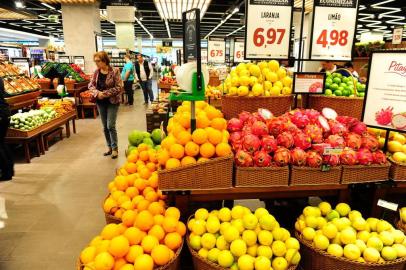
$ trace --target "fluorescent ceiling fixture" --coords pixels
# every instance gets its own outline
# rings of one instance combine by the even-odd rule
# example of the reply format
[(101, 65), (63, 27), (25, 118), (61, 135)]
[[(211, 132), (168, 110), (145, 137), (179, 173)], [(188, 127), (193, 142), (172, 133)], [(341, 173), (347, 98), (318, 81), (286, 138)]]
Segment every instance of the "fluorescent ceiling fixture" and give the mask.
[(196, 8), (200, 9), (200, 14), (201, 18), (203, 17), (208, 8), (210, 4), (211, 0), (202, 0), (198, 1), (184, 0), (154, 0), (154, 3), (162, 20), (182, 20), (182, 12)]
[(33, 22), (26, 20), (22, 20), (22, 21), (32, 24)]
[(222, 19), (220, 23), (207, 34), (204, 38), (205, 39), (206, 39), (214, 32), (226, 22), (233, 14), (229, 14), (225, 19)]
[(241, 26), (241, 27), (226, 35), (227, 36), (234, 35), (232, 34), (236, 33), (245, 28), (245, 25)]
[(42, 5), (50, 9), (54, 10), (56, 9), (52, 6), (45, 3), (41, 3)]
[[(3, 32), (7, 32), (12, 34), (16, 34), (28, 36), (33, 37), (44, 39), (49, 39), (49, 37), (41, 35), (38, 35), (26, 32), (20, 31), (4, 28), (2, 28), (1, 31)], [(32, 29), (35, 31), (42, 32), (42, 31), (36, 29)]]
[(24, 2), (20, 0), (16, 1), (15, 0), (15, 4), (16, 8), (21, 9), (19, 8), (24, 8), (25, 6)]
[(169, 25), (168, 20), (165, 20), (165, 24), (169, 39), (170, 38), (172, 38), (171, 35), (170, 29)]
[(150, 37), (151, 38), (153, 38), (153, 36), (148, 30), (136, 16), (135, 19), (137, 22), (144, 30)]
[(58, 12), (62, 14), (62, 11), (60, 10), (55, 10)]

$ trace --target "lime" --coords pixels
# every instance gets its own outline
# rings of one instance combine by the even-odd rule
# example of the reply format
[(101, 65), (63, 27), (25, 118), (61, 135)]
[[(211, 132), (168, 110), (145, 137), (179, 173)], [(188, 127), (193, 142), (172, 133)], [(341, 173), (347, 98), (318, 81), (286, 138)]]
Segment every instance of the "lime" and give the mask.
[(328, 89), (325, 90), (325, 95), (329, 96), (333, 94), (332, 90)]
[(339, 84), (339, 86), (343, 87), (347, 87), (347, 84), (342, 82), (342, 83)]
[(337, 90), (333, 92), (335, 93), (334, 94), (337, 96), (342, 96), (343, 94), (341, 90)]
[(348, 96), (352, 93), (348, 90), (345, 90), (341, 93), (343, 93), (343, 96)]
[(334, 83), (330, 86), (330, 89), (334, 91), (338, 89), (338, 84)]
[(336, 77), (341, 78), (343, 77), (341, 73), (333, 73), (336, 74)]
[(334, 83), (339, 84), (341, 83), (341, 79), (337, 77), (336, 76), (333, 80)]
[(336, 89), (342, 92), (346, 89), (345, 88), (341, 86), (340, 86)]
[(328, 89), (330, 88), (331, 84), (331, 83), (326, 82), (325, 84), (325, 88)]
[(343, 77), (342, 80), (343, 83), (347, 83), (349, 80), (349, 78), (347, 77)]
[(326, 84), (329, 83), (331, 85), (333, 83), (333, 79), (329, 77), (327, 78), (326, 79)]
[(332, 76), (331, 72), (328, 72), (327, 70), (326, 75), (328, 77)]
[(350, 80), (345, 84), (354, 86), (354, 83)]
[(363, 92), (361, 92), (359, 93), (358, 94), (359, 97), (364, 97), (365, 95), (365, 93)]

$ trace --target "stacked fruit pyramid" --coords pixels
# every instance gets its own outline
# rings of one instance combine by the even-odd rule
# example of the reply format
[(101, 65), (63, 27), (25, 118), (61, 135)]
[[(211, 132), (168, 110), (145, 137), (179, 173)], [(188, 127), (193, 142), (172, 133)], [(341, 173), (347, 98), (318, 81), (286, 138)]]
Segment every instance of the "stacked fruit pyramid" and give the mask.
[(300, 247), (298, 240), (290, 236), (289, 231), (281, 227), (274, 217), (265, 208), (258, 208), (253, 214), (248, 208), (241, 206), (234, 206), (232, 209), (226, 208), (209, 212), (205, 208), (198, 209), (195, 213), (193, 218), (189, 220), (188, 225), (189, 232), (188, 239), (188, 243), (192, 251), (193, 256), (197, 256), (209, 264), (215, 264), (224, 268), (244, 270), (267, 270), (272, 269), (277, 270), (294, 269), (299, 262), (301, 258), (299, 251)]
[(227, 130), (227, 121), (223, 118), (223, 114), (219, 110), (205, 102), (201, 101), (196, 101), (196, 129), (192, 133), (190, 128), (191, 122), (191, 106), (190, 102), (184, 102), (178, 108), (174, 116), (169, 120), (167, 129), (168, 135), (161, 143), (161, 148), (157, 153), (157, 158), (162, 169), (172, 169), (191, 164), (195, 164), (199, 162), (203, 162), (216, 157), (224, 157), (231, 154), (231, 148), (228, 142), (229, 134)]
[(355, 78), (344, 76), (340, 73), (336, 72), (334, 73), (326, 72), (325, 91), (325, 95), (330, 96), (356, 97), (364, 97), (365, 93), (366, 85), (360, 82)]
[(165, 208), (165, 196), (157, 189), (158, 185), (156, 151), (146, 144), (140, 144), (137, 149), (133, 149), (127, 158), (127, 162), (120, 171), (125, 170), (126, 175), (117, 176), (109, 185), (110, 195), (105, 201), (103, 205), (105, 213), (113, 213), (116, 217), (121, 219), (122, 223), (116, 224), (112, 223), (105, 226), (99, 235), (94, 238), (80, 254), (81, 270), (151, 270), (157, 267), (165, 266), (172, 262), (178, 256), (183, 243), (182, 239), (186, 232), (186, 225), (180, 221), (180, 211), (174, 207)]
[(344, 258), (361, 263), (385, 263), (389, 261), (402, 260), (406, 260), (406, 240), (405, 235), (402, 231), (394, 229), (391, 224), (386, 221), (373, 218), (364, 219), (359, 211), (351, 210), (350, 206), (344, 203), (338, 203), (334, 210), (328, 202), (322, 202), (316, 207), (308, 206), (304, 208), (303, 213), (298, 219), (295, 225), (296, 230), (300, 235), (300, 239), (310, 245), (322, 254), (328, 254), (340, 258)]

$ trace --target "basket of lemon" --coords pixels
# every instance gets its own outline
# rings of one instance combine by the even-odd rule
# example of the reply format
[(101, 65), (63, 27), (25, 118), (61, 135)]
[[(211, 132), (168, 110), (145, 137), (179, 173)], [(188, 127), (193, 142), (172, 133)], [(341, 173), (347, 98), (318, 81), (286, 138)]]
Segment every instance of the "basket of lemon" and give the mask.
[(380, 220), (373, 218), (364, 219), (359, 211), (353, 210), (345, 203), (339, 203), (334, 210), (328, 202), (321, 202), (318, 207), (309, 206), (305, 207), (302, 214), (298, 219), (295, 225), (296, 230), (295, 235), (302, 245), (303, 265), (304, 269), (321, 270), (331, 269), (350, 270), (356, 269), (359, 270), (402, 270), (406, 264), (406, 255), (405, 236), (402, 231), (394, 229), (391, 224), (384, 220)]

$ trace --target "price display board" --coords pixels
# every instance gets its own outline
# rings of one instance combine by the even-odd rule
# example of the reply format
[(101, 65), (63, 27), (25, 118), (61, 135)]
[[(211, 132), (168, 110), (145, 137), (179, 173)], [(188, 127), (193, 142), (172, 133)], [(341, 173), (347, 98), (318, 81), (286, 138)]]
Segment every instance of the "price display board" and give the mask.
[(246, 16), (245, 39), (245, 55), (244, 59), (258, 60), (261, 59), (288, 59), (290, 47), (290, 33), (292, 24), (293, 0), (247, 0), (246, 5)]
[(398, 27), (393, 29), (392, 44), (393, 44), (397, 45), (402, 43), (403, 28), (402, 27)]
[(84, 56), (73, 56), (73, 63), (79, 66), (82, 70), (83, 72), (85, 69), (85, 60)]
[(196, 20), (189, 20), (185, 22), (184, 23), (184, 50), (186, 62), (197, 59), (197, 32), (196, 34), (197, 29)]
[(325, 60), (348, 61), (352, 60), (352, 52), (355, 35), (358, 7), (358, 0), (315, 0), (313, 11), (312, 33), (310, 45), (310, 58), (313, 60)]
[(70, 61), (70, 56), (59, 56), (59, 63), (68, 63), (69, 65)]
[(207, 58), (209, 63), (225, 63), (225, 55), (226, 47), (225, 40), (222, 38), (209, 38), (208, 43), (208, 50), (207, 52), (208, 58)]
[(29, 58), (19, 57), (15, 57), (17, 58), (12, 57), (11, 60), (11, 62), (21, 70), (25, 75), (30, 76), (30, 71)]
[(370, 58), (369, 69), (366, 91), (364, 101), (363, 122), (369, 126), (391, 130), (406, 132), (406, 51), (380, 51), (373, 52)]
[(102, 35), (100, 34), (95, 34), (95, 38), (96, 50), (97, 52), (102, 51), (103, 51), (103, 44)]
[(201, 63), (203, 64), (207, 64), (207, 59), (208, 55), (207, 52), (207, 48), (203, 49), (201, 49)]
[(293, 92), (296, 94), (323, 94), (324, 92), (324, 87), (326, 75), (326, 73), (310, 72), (295, 72), (294, 75), (293, 87)]
[(234, 46), (234, 63), (238, 63), (246, 61), (244, 59), (244, 41), (240, 39), (235, 39)]

